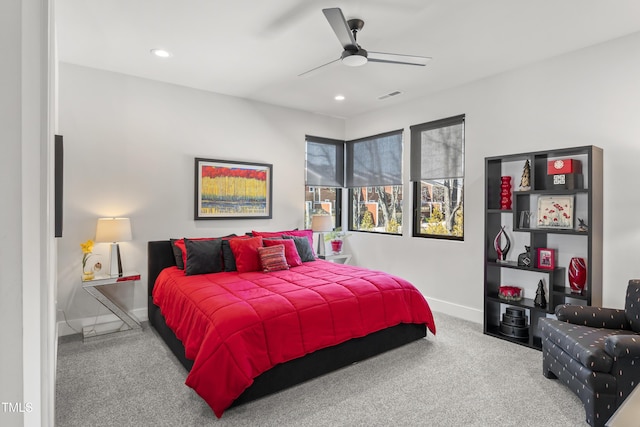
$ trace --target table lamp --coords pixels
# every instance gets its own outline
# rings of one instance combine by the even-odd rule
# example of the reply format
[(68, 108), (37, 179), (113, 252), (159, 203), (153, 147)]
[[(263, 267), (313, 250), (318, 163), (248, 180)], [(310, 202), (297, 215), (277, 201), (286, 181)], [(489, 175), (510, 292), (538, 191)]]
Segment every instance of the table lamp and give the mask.
[(312, 220), (311, 227), (313, 231), (319, 233), (319, 237), (317, 255), (320, 256), (325, 256), (325, 249), (324, 232), (333, 230), (332, 216), (326, 215), (313, 215)]
[(131, 227), (129, 218), (99, 218), (97, 223), (96, 234), (96, 242), (111, 242), (110, 257), (110, 268), (109, 272), (110, 276), (122, 276), (123, 274), (121, 259), (118, 242), (133, 240), (132, 239)]

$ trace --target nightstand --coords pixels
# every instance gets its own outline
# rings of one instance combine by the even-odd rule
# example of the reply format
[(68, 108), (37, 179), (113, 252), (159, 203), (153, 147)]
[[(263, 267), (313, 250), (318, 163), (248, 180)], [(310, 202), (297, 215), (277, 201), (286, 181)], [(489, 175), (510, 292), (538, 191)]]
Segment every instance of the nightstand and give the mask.
[(347, 254), (341, 253), (342, 254), (337, 254), (323, 255), (319, 256), (319, 258), (332, 262), (342, 264), (349, 264), (350, 260), (351, 260), (352, 256), (351, 254)]
[(126, 309), (122, 307), (107, 294), (103, 291), (107, 286), (122, 283), (134, 283), (140, 280), (140, 274), (136, 272), (126, 272), (121, 276), (107, 276), (109, 275), (95, 276), (92, 280), (82, 280), (82, 288), (119, 318), (127, 327), (127, 329), (108, 330), (103, 332), (97, 332), (94, 327), (83, 327), (83, 340), (86, 341), (89, 339), (103, 335), (118, 332), (123, 332), (137, 330), (141, 330), (141, 326), (139, 321), (128, 314)]

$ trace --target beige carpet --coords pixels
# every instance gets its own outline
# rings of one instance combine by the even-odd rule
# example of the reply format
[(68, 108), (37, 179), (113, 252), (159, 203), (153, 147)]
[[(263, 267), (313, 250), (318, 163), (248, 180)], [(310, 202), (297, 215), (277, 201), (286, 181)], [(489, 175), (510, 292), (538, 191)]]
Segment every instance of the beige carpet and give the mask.
[(558, 381), (544, 378), (541, 372), (541, 352), (483, 335), (482, 326), (435, 312), (438, 334), (362, 362), (271, 396), (228, 410), (219, 420), (199, 396), (184, 384), (187, 373), (148, 325), (142, 333), (83, 344), (79, 337), (64, 338), (59, 347), (56, 402), (57, 426), (381, 426), (587, 426), (581, 402)]

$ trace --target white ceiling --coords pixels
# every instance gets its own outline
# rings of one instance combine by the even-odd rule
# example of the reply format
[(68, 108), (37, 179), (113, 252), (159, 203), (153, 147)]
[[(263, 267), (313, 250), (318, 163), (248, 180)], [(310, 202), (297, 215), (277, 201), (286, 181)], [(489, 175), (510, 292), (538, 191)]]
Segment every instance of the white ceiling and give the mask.
[[(269, 0), (55, 0), (58, 53), (60, 61), (142, 77), (302, 110), (341, 117), (351, 117), (373, 109), (385, 107), (571, 51), (640, 31), (640, 0), (630, 0)], [(426, 67), (370, 63), (362, 67), (350, 68), (337, 62), (308, 77), (297, 77), (300, 73), (338, 58), (343, 50), (321, 10), (328, 7), (340, 7), (347, 19), (358, 17), (366, 22), (357, 40), (367, 50), (433, 57)], [(174, 53), (170, 59), (160, 59), (149, 54), (152, 48), (164, 48)], [(401, 95), (381, 100), (377, 97), (398, 90)], [(342, 93), (347, 99), (337, 103), (332, 97)]]

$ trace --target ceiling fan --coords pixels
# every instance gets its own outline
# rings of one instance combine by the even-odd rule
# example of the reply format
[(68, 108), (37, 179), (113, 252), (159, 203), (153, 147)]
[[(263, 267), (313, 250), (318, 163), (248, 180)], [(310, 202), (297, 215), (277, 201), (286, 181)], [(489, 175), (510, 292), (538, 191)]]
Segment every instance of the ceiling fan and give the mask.
[(360, 19), (354, 19), (346, 20), (340, 8), (328, 8), (322, 10), (325, 16), (336, 35), (344, 50), (339, 58), (328, 63), (319, 66), (298, 75), (305, 76), (321, 68), (338, 61), (342, 61), (343, 64), (354, 67), (364, 65), (368, 62), (375, 62), (419, 66), (424, 66), (431, 58), (427, 57), (367, 51), (357, 44), (356, 38), (359, 31), (361, 31), (364, 25), (364, 21)]

